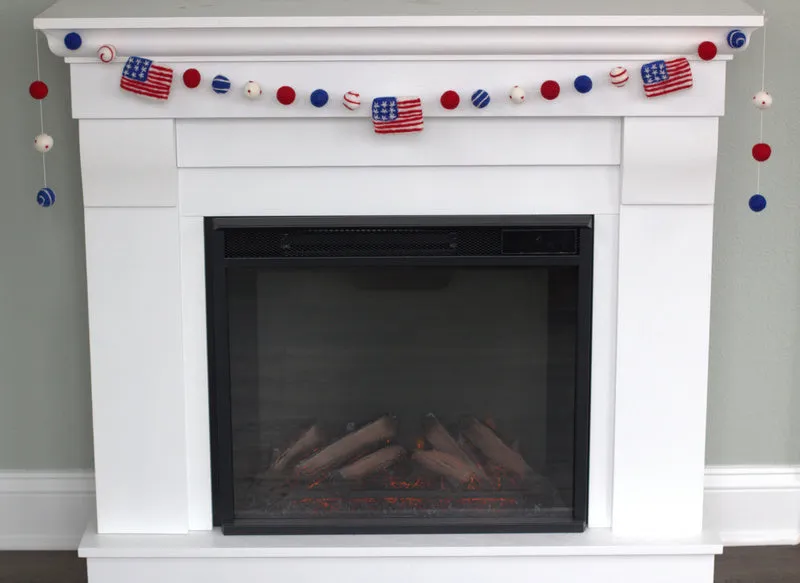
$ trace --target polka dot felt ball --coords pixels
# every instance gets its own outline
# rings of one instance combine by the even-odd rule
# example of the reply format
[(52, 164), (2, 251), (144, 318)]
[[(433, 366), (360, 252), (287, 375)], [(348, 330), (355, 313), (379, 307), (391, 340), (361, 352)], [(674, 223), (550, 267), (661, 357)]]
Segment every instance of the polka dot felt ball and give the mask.
[(220, 94), (226, 94), (230, 91), (231, 85), (230, 79), (223, 75), (218, 75), (213, 78), (212, 83), (212, 89), (215, 93)]
[(64, 36), (64, 43), (67, 49), (74, 51), (79, 49), (82, 44), (82, 39), (80, 35), (76, 32), (71, 32)]
[(202, 78), (200, 72), (194, 68), (189, 69), (185, 70), (182, 76), (183, 82), (186, 87), (192, 89), (197, 88), (200, 84)]
[(480, 109), (484, 108), (489, 105), (491, 99), (489, 93), (483, 89), (479, 89), (474, 92), (471, 97), (471, 101), (474, 106)]
[(34, 147), (38, 152), (43, 153), (47, 153), (53, 148), (54, 142), (53, 138), (49, 135), (43, 133), (36, 136), (34, 140)]
[(291, 87), (287, 86), (283, 86), (278, 89), (276, 93), (276, 97), (279, 103), (287, 106), (292, 104), (295, 100), (296, 96), (296, 91)]
[(593, 87), (593, 83), (590, 77), (585, 75), (581, 75), (575, 79), (574, 84), (575, 90), (582, 94), (589, 93)]
[(328, 103), (329, 99), (329, 94), (323, 89), (316, 89), (311, 93), (310, 97), (310, 101), (313, 106), (319, 108), (324, 107)]
[(38, 191), (36, 199), (38, 204), (42, 207), (46, 208), (52, 206), (55, 202), (56, 196), (53, 190), (49, 188), (45, 187)]
[(753, 146), (752, 153), (754, 159), (759, 162), (764, 162), (768, 160), (771, 156), (772, 151), (770, 146), (765, 143), (760, 143)]
[(259, 98), (262, 94), (262, 90), (260, 86), (257, 82), (253, 81), (249, 81), (245, 85), (244, 89), (244, 93), (247, 98), (255, 100)]
[(763, 110), (768, 109), (772, 107), (773, 102), (773, 98), (768, 92), (764, 91), (760, 91), (754, 95), (753, 99), (753, 103), (756, 108)]
[(712, 42), (708, 41), (704, 41), (699, 45), (698, 50), (698, 54), (700, 58), (706, 61), (713, 60), (717, 55), (718, 50), (716, 45)]
[(748, 43), (748, 38), (746, 34), (742, 30), (738, 29), (734, 29), (729, 32), (727, 36), (727, 42), (730, 48), (735, 49), (744, 49)]
[(41, 100), (47, 97), (49, 91), (48, 86), (43, 82), (39, 80), (32, 82), (29, 88), (29, 92), (32, 98), (37, 100)]
[(450, 110), (454, 110), (459, 106), (460, 102), (460, 97), (456, 91), (449, 90), (444, 92), (441, 96), (440, 100), (441, 106), (445, 109)]
[(543, 83), (540, 89), (541, 94), (544, 99), (549, 100), (555, 100), (559, 96), (560, 92), (560, 86), (557, 82), (552, 80), (548, 80)]
[(526, 97), (524, 89), (518, 86), (513, 86), (509, 93), (509, 98), (513, 103), (518, 104), (522, 104)]
[(759, 194), (754, 194), (749, 200), (748, 204), (750, 209), (754, 212), (760, 212), (766, 209), (767, 203), (766, 199), (763, 195)]
[(116, 50), (114, 46), (106, 44), (101, 46), (97, 51), (98, 59), (103, 63), (109, 63), (113, 61), (116, 56)]

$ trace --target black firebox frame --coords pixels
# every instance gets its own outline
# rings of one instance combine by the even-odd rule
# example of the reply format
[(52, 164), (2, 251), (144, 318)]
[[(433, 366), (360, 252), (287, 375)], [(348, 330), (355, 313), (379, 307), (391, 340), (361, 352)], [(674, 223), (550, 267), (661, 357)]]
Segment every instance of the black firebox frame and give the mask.
[[(206, 276), (213, 523), (226, 534), (343, 534), (529, 532), (582, 532), (586, 527), (588, 507), (589, 440), (593, 258), (593, 217), (585, 215), (561, 215), (533, 216), (509, 215), (505, 216), (337, 216), (315, 217), (206, 217), (205, 224)], [(578, 266), (578, 307), (574, 428), (573, 515), (571, 520), (485, 519), (470, 521), (459, 519), (358, 518), (329, 520), (322, 518), (251, 520), (236, 519), (234, 515), (234, 494), (232, 420), (226, 284), (226, 270), (230, 267), (253, 267), (267, 265), (319, 266), (422, 265)], [(367, 250), (339, 248), (335, 257), (302, 253), (303, 232), (323, 230), (334, 234), (333, 245), (337, 243), (335, 232), (347, 230), (374, 229), (376, 233), (420, 229), (430, 232), (438, 229), (453, 230), (489, 227), (504, 228), (502, 249), (492, 255), (459, 251), (457, 243), (434, 233), (427, 248), (404, 251), (398, 248), (382, 254), (380, 243)], [(262, 229), (277, 230), (277, 245), (241, 250), (233, 244), (226, 246), (226, 237)], [(377, 241), (370, 234), (369, 244)]]

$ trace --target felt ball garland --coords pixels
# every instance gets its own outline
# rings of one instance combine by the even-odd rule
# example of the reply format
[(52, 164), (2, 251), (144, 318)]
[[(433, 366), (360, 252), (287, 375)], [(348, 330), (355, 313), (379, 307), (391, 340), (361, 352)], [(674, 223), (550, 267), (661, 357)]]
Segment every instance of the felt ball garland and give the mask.
[[(36, 199), (38, 205), (44, 208), (50, 208), (55, 202), (56, 196), (54, 190), (47, 185), (47, 177), (46, 154), (52, 150), (54, 143), (53, 138), (45, 132), (43, 100), (47, 97), (49, 90), (47, 84), (41, 80), (39, 45), (39, 33), (35, 31), (36, 80), (29, 85), (29, 93), (38, 103), (40, 122), (40, 132), (34, 139), (34, 147), (42, 156), (43, 187), (37, 192)], [(67, 38), (75, 39), (69, 36), (73, 34), (77, 37), (77, 49), (80, 45), (80, 36), (75, 33), (70, 33), (65, 38), (65, 43), (68, 47)]]
[(713, 60), (717, 56), (718, 50), (716, 44), (710, 41), (704, 41), (699, 45), (698, 50), (698, 54), (701, 59), (707, 61)]
[(317, 108), (322, 108), (327, 104), (329, 100), (329, 96), (328, 92), (323, 89), (315, 89), (311, 94), (309, 99), (312, 105)]
[(196, 68), (190, 68), (185, 70), (182, 76), (183, 82), (186, 87), (190, 89), (196, 88), (200, 85), (202, 78), (201, 74)]
[(116, 48), (112, 45), (108, 44), (104, 44), (99, 48), (97, 52), (98, 58), (101, 62), (106, 64), (111, 62), (115, 59), (116, 55)]
[(360, 107), (361, 103), (360, 93), (353, 91), (349, 91), (344, 94), (342, 101), (343, 106), (347, 109), (351, 111), (357, 110)]
[(471, 99), (472, 104), (477, 108), (482, 109), (488, 106), (491, 102), (491, 98), (488, 92), (482, 89), (478, 89), (472, 94)]
[(738, 29), (734, 29), (729, 32), (726, 39), (729, 47), (733, 49), (742, 49), (746, 47), (748, 43), (748, 38), (746, 34), (742, 30)]
[[(752, 148), (752, 155), (757, 164), (756, 193), (749, 198), (748, 205), (753, 212), (759, 213), (765, 210), (767, 206), (767, 200), (761, 190), (761, 175), (763, 163), (770, 159), (772, 154), (772, 148), (764, 139), (764, 112), (772, 106), (773, 98), (766, 90), (766, 62), (767, 36), (766, 13), (765, 11), (765, 24), (763, 30), (763, 36), (761, 90), (756, 93), (753, 98), (753, 104), (759, 110), (760, 124), (759, 141)], [(728, 43), (732, 46), (741, 42), (741, 30), (733, 30), (728, 35)], [(741, 46), (746, 45), (746, 36)]]
[(549, 101), (555, 100), (559, 96), (561, 91), (560, 86), (556, 81), (552, 80), (547, 80), (541, 85), (540, 92), (543, 98)]
[(440, 103), (443, 108), (447, 110), (454, 110), (459, 106), (460, 102), (460, 97), (458, 93), (452, 90), (448, 90), (443, 93), (440, 98)]
[(226, 94), (230, 91), (231, 87), (231, 83), (230, 79), (226, 75), (218, 74), (213, 78), (212, 83), (212, 89), (214, 93), (222, 95)]
[(78, 50), (82, 45), (82, 39), (80, 35), (76, 32), (70, 32), (65, 35), (64, 40), (64, 44), (66, 48), (72, 51)]
[(292, 87), (288, 86), (282, 86), (277, 90), (276, 94), (276, 98), (280, 104), (287, 106), (292, 104), (296, 98), (296, 92)]
[(585, 94), (589, 93), (593, 87), (593, 82), (590, 76), (584, 75), (580, 75), (575, 79), (574, 84), (575, 89), (578, 93)]

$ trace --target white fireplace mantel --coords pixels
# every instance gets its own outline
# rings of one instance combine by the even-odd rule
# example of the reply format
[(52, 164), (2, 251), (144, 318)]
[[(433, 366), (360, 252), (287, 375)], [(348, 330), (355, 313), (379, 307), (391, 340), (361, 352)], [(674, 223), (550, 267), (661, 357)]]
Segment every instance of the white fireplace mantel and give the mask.
[[(71, 69), (73, 114), (79, 121), (86, 237), (98, 523), (90, 526), (80, 552), (89, 558), (90, 583), (247, 581), (272, 578), (311, 583), (323, 569), (336, 580), (395, 582), (426, 579), (443, 583), (523, 578), (534, 572), (547, 582), (612, 581), (711, 583), (716, 541), (702, 527), (712, 236), (719, 117), (725, 113), (725, 70), (735, 53), (724, 40), (733, 27), (751, 34), (764, 18), (740, 1), (536, 0), (451, 0), (380, 2), (361, 0), (146, 0), (140, 1), (62, 0), (34, 21), (55, 53), (65, 57)], [(593, 214), (594, 256), (589, 509), (588, 531), (577, 535), (498, 535), (367, 537), (224, 537), (212, 529), (203, 217), (224, 216), (471, 215)], [(423, 98), (426, 122), (421, 135), (386, 137), (372, 133), (368, 107), (349, 113), (338, 101), (346, 90), (360, 91), (365, 104), (378, 95), (416, 94)], [(177, 77), (168, 103), (154, 103), (119, 91), (121, 61), (133, 53), (173, 67)], [(696, 82), (691, 90), (648, 101), (643, 94), (639, 68), (651, 59), (689, 57)], [(235, 86), (228, 96), (214, 95), (207, 83), (218, 72), (229, 76)], [(181, 85), (180, 73), (190, 66), (201, 71), (205, 84), (192, 91)], [(299, 99), (289, 108), (276, 103), (273, 92), (281, 85), (294, 85)], [(539, 83), (558, 79), (563, 94), (551, 103), (538, 97)], [(439, 95), (448, 88), (460, 92), (463, 104), (452, 112), (439, 107)], [(720, 55), (709, 63), (698, 59), (696, 46), (706, 39), (718, 44)], [(611, 87), (607, 72), (621, 64), (632, 76), (626, 88)], [(101, 65), (94, 52), (106, 42), (118, 47), (118, 62)], [(307, 96), (319, 86), (329, 91), (332, 103), (321, 109), (312, 108)], [(494, 99), (486, 110), (472, 108), (467, 96), (481, 87)], [(253, 102), (244, 98), (241, 86), (250, 79), (260, 81), (265, 96)], [(570, 85), (580, 73), (594, 78), (594, 91), (580, 96)], [(523, 106), (511, 104), (505, 96), (512, 85), (522, 85), (530, 96)], [(84, 44), (74, 53), (63, 46), (64, 34), (78, 31)]]

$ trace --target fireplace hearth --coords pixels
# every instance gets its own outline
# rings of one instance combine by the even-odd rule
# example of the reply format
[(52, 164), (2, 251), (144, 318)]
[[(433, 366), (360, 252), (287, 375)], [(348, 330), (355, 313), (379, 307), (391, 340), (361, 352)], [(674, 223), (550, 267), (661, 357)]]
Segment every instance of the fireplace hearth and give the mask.
[(587, 504), (592, 238), (591, 217), (513, 217), (206, 219), (209, 327), (215, 521), (226, 534), (302, 533), (575, 532), (585, 529)]

